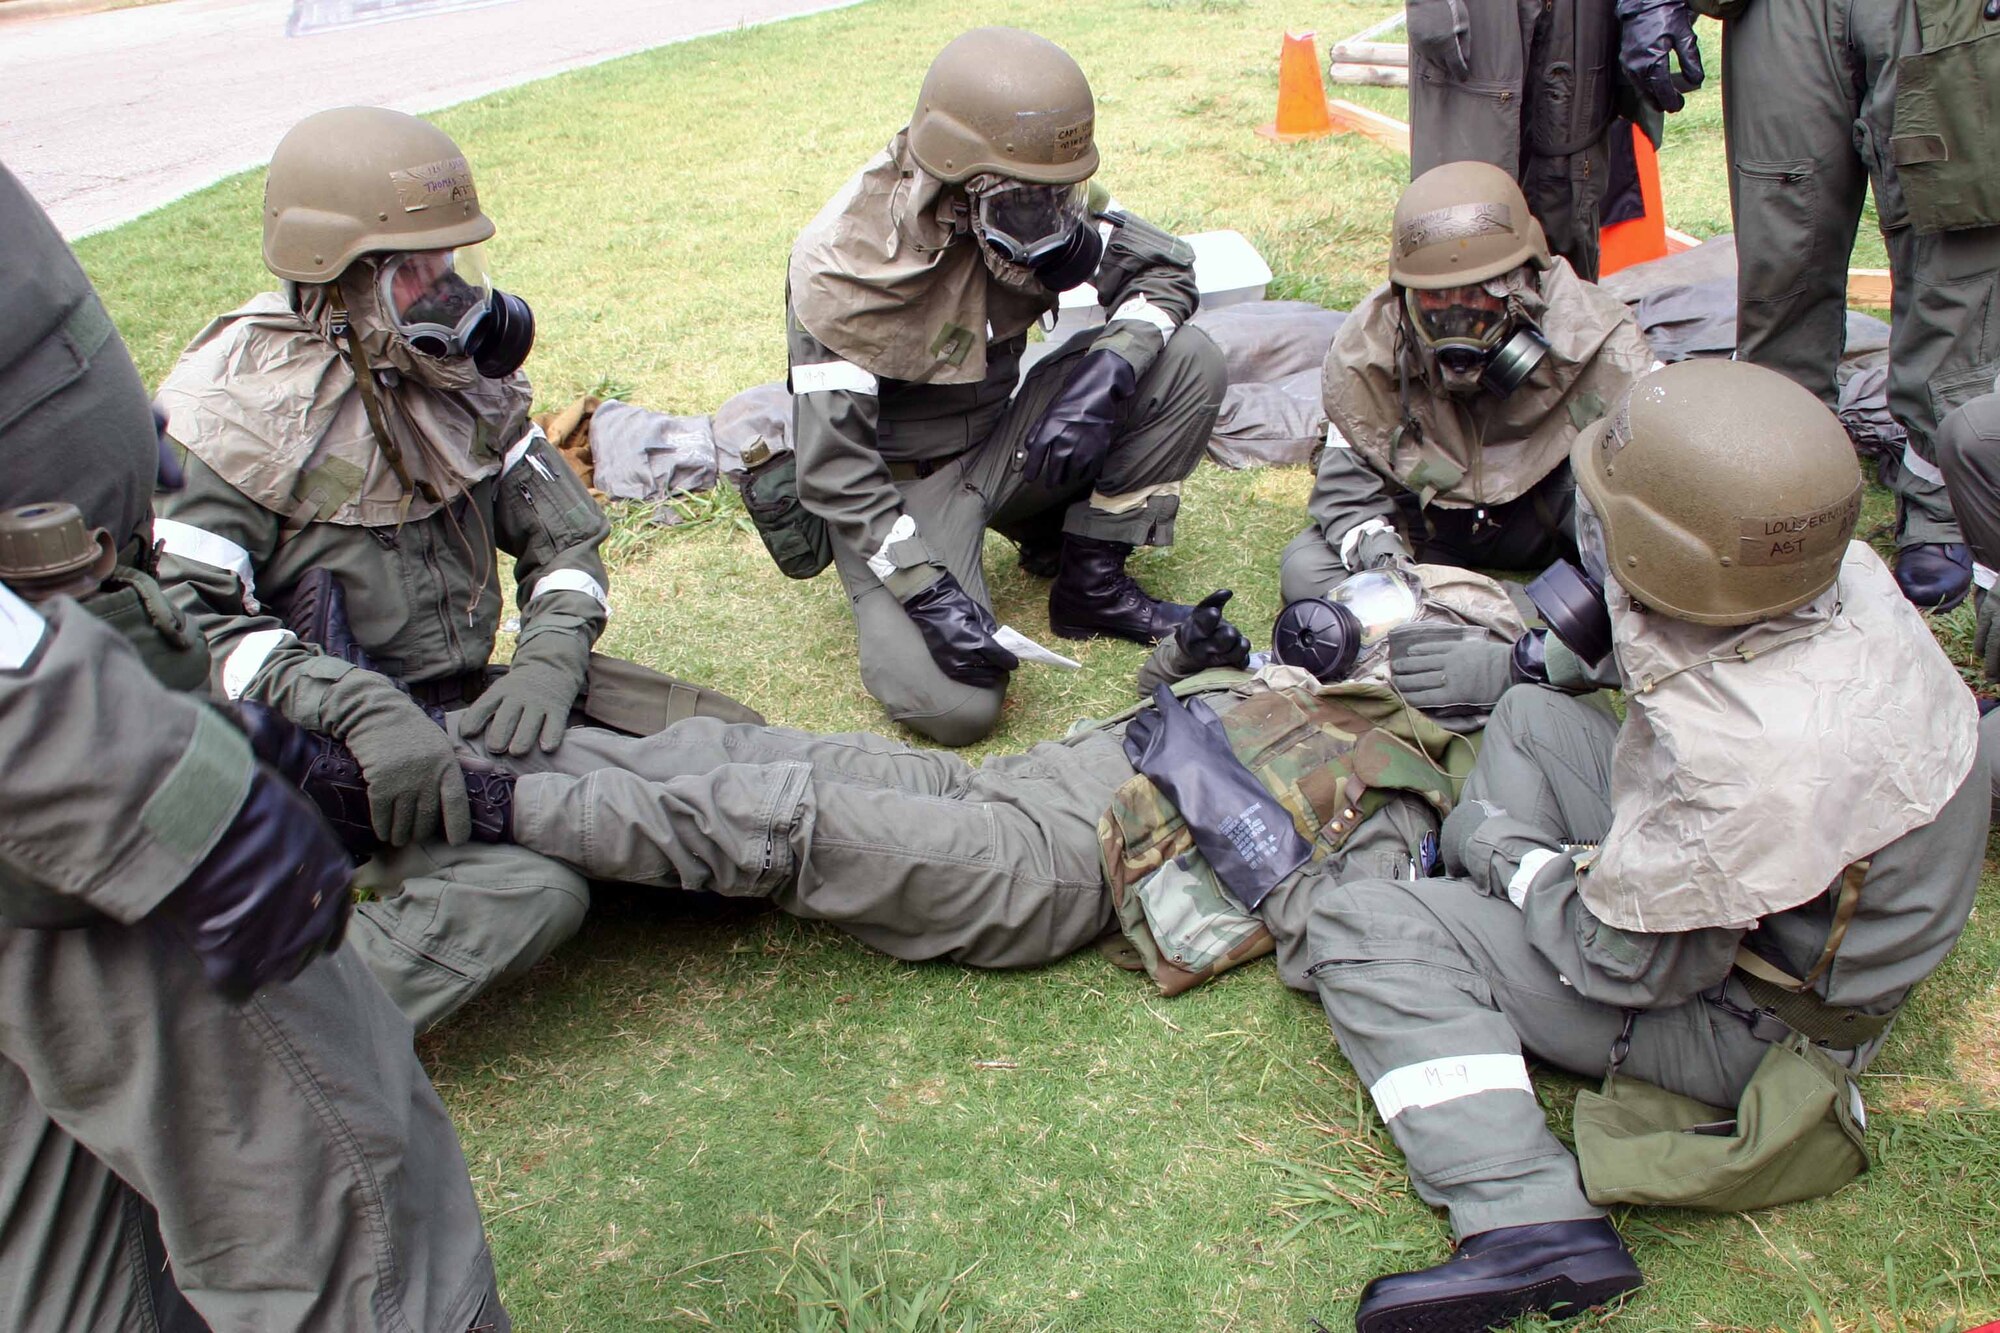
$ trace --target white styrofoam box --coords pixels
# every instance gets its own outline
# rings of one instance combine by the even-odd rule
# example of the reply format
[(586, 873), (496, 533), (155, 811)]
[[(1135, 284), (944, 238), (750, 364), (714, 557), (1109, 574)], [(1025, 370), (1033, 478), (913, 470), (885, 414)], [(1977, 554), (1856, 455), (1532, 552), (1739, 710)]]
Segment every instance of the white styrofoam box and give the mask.
[[(1248, 240), (1233, 229), (1194, 234), (1183, 238), (1195, 250), (1195, 273), (1202, 309), (1212, 309), (1240, 302), (1262, 299), (1273, 272)], [(1085, 283), (1062, 293), (1054, 330), (1047, 337), (1058, 344), (1080, 330), (1103, 322), (1107, 314), (1098, 304), (1095, 288)]]

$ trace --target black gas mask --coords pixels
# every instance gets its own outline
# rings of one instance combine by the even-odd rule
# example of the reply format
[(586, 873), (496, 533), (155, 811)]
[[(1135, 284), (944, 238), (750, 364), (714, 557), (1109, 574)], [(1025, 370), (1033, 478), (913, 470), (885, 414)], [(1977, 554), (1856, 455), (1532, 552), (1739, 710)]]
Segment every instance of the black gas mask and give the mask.
[(1417, 341), (1431, 353), (1438, 367), (1443, 391), (1461, 395), (1483, 390), (1502, 399), (1519, 387), (1548, 354), (1549, 344), (1537, 329), (1516, 314), (1503, 285), (1495, 281), (1439, 290), (1404, 288), (1404, 315)]
[(381, 262), (377, 278), (381, 307), (395, 329), (417, 351), (436, 358), (470, 356), (480, 376), (496, 379), (511, 375), (524, 363), (534, 344), (535, 323), (532, 310), (522, 298), (493, 287), (479, 245), (448, 251), (421, 251), (393, 255)]
[(1582, 662), (1592, 665), (1602, 661), (1613, 649), (1613, 631), (1605, 592), (1609, 579), (1608, 551), (1601, 522), (1580, 489), (1576, 492), (1576, 530), (1582, 568), (1561, 559), (1527, 584), (1526, 593), (1555, 636)]
[(1092, 278), (1103, 254), (1103, 242), (1088, 214), (1088, 186), (1081, 182), (1064, 185), (1041, 184), (988, 174), (975, 177), (966, 184), (977, 216), (979, 236), (1004, 261), (1030, 269), (1042, 285), (1054, 291), (1065, 291)]
[(1305, 669), (1324, 684), (1348, 679), (1367, 656), (1383, 643), (1391, 631), (1414, 621), (1423, 609), (1425, 595), (1421, 580), (1411, 571), (1385, 567), (1355, 573), (1331, 589), (1326, 596), (1296, 600), (1283, 607), (1272, 630), (1272, 657), (1281, 664)]

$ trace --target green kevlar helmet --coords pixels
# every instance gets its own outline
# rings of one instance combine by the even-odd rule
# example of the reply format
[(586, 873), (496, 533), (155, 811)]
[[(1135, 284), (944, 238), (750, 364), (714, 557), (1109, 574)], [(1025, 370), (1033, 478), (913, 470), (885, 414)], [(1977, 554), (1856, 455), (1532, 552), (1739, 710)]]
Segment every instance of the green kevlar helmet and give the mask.
[(1064, 50), (1044, 37), (1020, 29), (989, 27), (971, 30), (954, 39), (935, 58), (925, 78), (908, 129), (908, 146), (921, 169), (938, 179), (956, 184), (983, 172), (1039, 184), (1066, 185), (1084, 181), (1096, 171), (1100, 159), (1094, 143), (1094, 98), (1082, 70)]
[(1390, 281), (1407, 289), (1438, 290), (1480, 282), (1506, 273), (1525, 263), (1546, 270), (1552, 261), (1542, 225), (1532, 216), (1520, 187), (1507, 173), (1485, 162), (1462, 161), (1439, 165), (1412, 181), (1399, 197), (1394, 213), (1390, 262)]
[(1637, 381), (1611, 413), (1588, 427), (1573, 444), (1571, 462), (1578, 487), (1602, 527), (1608, 570), (1636, 600), (1665, 615), (1703, 625), (1738, 625), (1776, 616), (1808, 602), (1834, 584), (1859, 516), (1864, 484), (1852, 445), (1838, 418), (1811, 393), (1775, 371), (1742, 362), (1700, 358), (1664, 367)]
[(284, 136), (274, 153), (266, 181), (263, 220), (263, 257), (268, 269), (280, 278), (309, 283), (331, 282), (356, 259), (369, 253), (450, 250), (481, 243), (495, 234), (494, 224), (483, 214), (468, 163), (453, 139), (425, 120), (383, 108), (345, 106), (306, 117)]

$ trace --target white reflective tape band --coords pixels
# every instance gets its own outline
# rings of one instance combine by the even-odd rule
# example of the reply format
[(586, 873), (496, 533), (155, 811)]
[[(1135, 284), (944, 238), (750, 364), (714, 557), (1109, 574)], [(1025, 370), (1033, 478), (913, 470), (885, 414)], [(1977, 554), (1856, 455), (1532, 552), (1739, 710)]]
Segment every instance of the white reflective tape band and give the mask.
[(1355, 567), (1354, 558), (1359, 543), (1368, 536), (1376, 533), (1393, 531), (1390, 524), (1379, 516), (1356, 525), (1343, 535), (1339, 547), (1339, 555), (1343, 564), (1352, 571)]
[(1551, 861), (1558, 859), (1559, 853), (1544, 848), (1535, 848), (1526, 853), (1519, 863), (1515, 873), (1510, 877), (1506, 889), (1509, 900), (1518, 908), (1522, 907), (1529, 888), (1543, 867)]
[(887, 580), (899, 566), (889, 553), (891, 547), (916, 535), (917, 529), (913, 518), (906, 514), (898, 517), (887, 536), (876, 553), (868, 558), (867, 564), (878, 579)]
[(1136, 320), (1152, 325), (1160, 331), (1164, 340), (1171, 339), (1178, 325), (1168, 312), (1154, 305), (1142, 294), (1128, 299), (1113, 311), (1107, 322), (1129, 319)]
[(792, 366), (790, 372), (793, 394), (833, 391), (845, 391), (877, 396), (879, 389), (877, 378), (852, 362), (842, 361)]
[(1976, 586), (1983, 590), (1991, 590), (2000, 579), (2000, 572), (1975, 560), (1973, 571), (1973, 580)]
[(506, 452), (503, 459), (502, 476), (508, 474), (522, 461), (527, 457), (532, 447), (538, 440), (545, 442), (547, 437), (539, 425), (531, 425), (526, 434)]
[(275, 649), (295, 636), (285, 629), (260, 630), (245, 636), (230, 652), (224, 662), (222, 680), (225, 697), (232, 701), (240, 699)]
[(1945, 478), (1936, 465), (1925, 460), (1916, 453), (1912, 445), (1907, 441), (1902, 456), (1902, 465), (1905, 470), (1920, 479), (1935, 485), (1945, 485)]
[(548, 593), (560, 591), (578, 592), (589, 596), (598, 603), (608, 617), (612, 613), (606, 589), (594, 577), (580, 570), (560, 569), (551, 572), (537, 581), (526, 599), (529, 604)]
[(46, 623), (40, 613), (0, 583), (0, 670), (20, 670), (34, 654), (46, 633)]
[(1446, 1058), (1403, 1066), (1390, 1071), (1375, 1082), (1369, 1091), (1384, 1121), (1392, 1121), (1406, 1110), (1431, 1106), (1484, 1092), (1515, 1091), (1534, 1096), (1524, 1059), (1520, 1055), (1495, 1053)]
[(1326, 447), (1331, 448), (1351, 450), (1352, 446), (1349, 442), (1333, 423), (1329, 420), (1326, 425), (1324, 441)]
[(204, 529), (172, 520), (155, 518), (154, 533), (168, 554), (234, 574), (241, 585), (245, 610), (255, 615), (260, 609), (255, 596), (254, 572), (249, 553), (236, 543)]

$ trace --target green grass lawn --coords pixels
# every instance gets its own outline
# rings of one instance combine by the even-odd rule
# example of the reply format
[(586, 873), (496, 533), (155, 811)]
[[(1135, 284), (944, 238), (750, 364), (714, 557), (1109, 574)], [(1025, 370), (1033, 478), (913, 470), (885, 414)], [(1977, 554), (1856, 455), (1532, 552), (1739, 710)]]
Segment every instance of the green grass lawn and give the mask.
[[(901, 965), (780, 915), (710, 915), (649, 895), (606, 891), (582, 936), (527, 979), (422, 1042), (423, 1055), (460, 1125), (518, 1327), (540, 1331), (639, 1328), (1133, 1330), (1340, 1328), (1368, 1276), (1444, 1257), (1445, 1229), (1409, 1191), (1398, 1158), (1312, 1001), (1284, 990), (1264, 963), (1169, 1003), (1091, 952), (1029, 975)], [(543, 407), (605, 385), (662, 411), (698, 411), (783, 372), (780, 289), (794, 232), (906, 116), (927, 60), (952, 33), (985, 21), (1033, 26), (1067, 45), (1094, 79), (1107, 180), (1131, 207), (1181, 231), (1236, 227), (1277, 270), (1273, 294), (1347, 305), (1378, 281), (1403, 160), (1355, 137), (1276, 147), (1250, 132), (1272, 114), (1279, 33), (1316, 27), (1322, 48), (1389, 13), (1390, 5), (1261, 0), (879, 1), (862, 7), (685, 44), (503, 93), (439, 115), (476, 163), (504, 284), (535, 303), (542, 339), (531, 365)], [(1651, 1285), (1603, 1326), (1625, 1329), (1957, 1329), (2000, 1312), (2000, 1041), (1998, 904), (1990, 882), (1962, 948), (1910, 1007), (1866, 1082), (1877, 1168), (1835, 1198), (1741, 1218), (1635, 1211), (1620, 1218)], [(726, 687), (781, 721), (820, 730), (882, 727), (853, 670), (854, 636), (836, 580), (785, 581), (726, 501), (671, 531), (621, 513), (611, 549), (617, 607), (606, 649)], [(203, 321), (269, 284), (256, 256), (260, 173), (249, 173), (79, 246), (146, 375), (156, 382)], [(1276, 551), (1299, 526), (1309, 479), (1300, 469), (1231, 474), (1204, 467), (1189, 485), (1178, 546), (1137, 562), (1154, 591), (1190, 599), (1222, 584), (1259, 639), (1276, 609)], [(1076, 674), (1024, 668), (989, 751), (1014, 750), (1126, 703), (1140, 648), (1093, 642)], [(1718, 98), (1706, 90), (1673, 125), (1665, 157), (1672, 222), (1701, 236), (1728, 229)], [(1042, 592), (997, 540), (988, 551), (1000, 616), (1033, 634), (1047, 627)], [(1577, 1082), (1549, 1075), (1541, 1097), (1562, 1126)], [(1939, 627), (1962, 662), (1972, 627), (1962, 610)], [(1401, 115), (1395, 89), (1342, 94)], [(1865, 237), (1858, 261), (1881, 264), (1879, 238)]]

